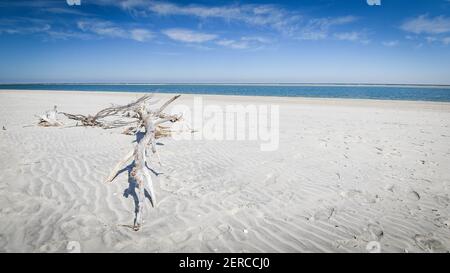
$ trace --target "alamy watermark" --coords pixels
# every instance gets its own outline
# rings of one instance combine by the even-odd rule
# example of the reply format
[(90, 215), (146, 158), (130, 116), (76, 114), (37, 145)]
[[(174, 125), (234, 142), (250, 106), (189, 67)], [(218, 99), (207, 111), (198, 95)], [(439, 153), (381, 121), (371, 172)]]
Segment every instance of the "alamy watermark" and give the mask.
[(191, 106), (180, 104), (174, 105), (171, 110), (173, 114), (182, 114), (183, 122), (173, 124), (172, 130), (177, 133), (173, 134), (173, 138), (177, 140), (209, 140), (222, 141), (227, 140), (232, 141), (259, 141), (261, 151), (273, 151), (278, 149), (279, 143), (279, 105), (269, 104), (234, 104), (220, 105), (208, 103), (205, 105), (202, 97), (197, 96), (193, 98), (193, 105)]

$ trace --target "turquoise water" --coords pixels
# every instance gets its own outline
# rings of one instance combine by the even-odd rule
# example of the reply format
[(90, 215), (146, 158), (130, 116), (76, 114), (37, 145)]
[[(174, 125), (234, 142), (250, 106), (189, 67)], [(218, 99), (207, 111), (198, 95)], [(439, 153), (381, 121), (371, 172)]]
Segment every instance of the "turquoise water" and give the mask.
[(187, 94), (215, 94), (222, 95), (275, 96), (302, 97), (329, 98), (373, 99), (390, 100), (436, 101), (445, 102), (450, 102), (450, 87), (445, 86), (437, 87), (416, 86), (412, 87), (400, 86), (354, 86), (336, 85), (332, 86), (282, 85), (239, 85), (197, 84), (131, 84), (54, 84), (2, 84), (0, 89), (44, 90), (91, 91), (134, 92), (182, 93)]

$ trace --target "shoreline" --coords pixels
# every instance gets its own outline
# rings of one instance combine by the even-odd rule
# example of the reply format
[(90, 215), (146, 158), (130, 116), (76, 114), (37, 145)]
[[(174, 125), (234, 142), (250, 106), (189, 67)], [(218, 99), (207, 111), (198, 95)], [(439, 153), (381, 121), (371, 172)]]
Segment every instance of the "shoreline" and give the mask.
[(441, 101), (419, 100), (372, 99), (350, 98), (338, 98), (316, 97), (286, 96), (266, 96), (244, 95), (209, 94), (195, 93), (179, 93), (175, 92), (171, 93), (167, 92), (137, 92), (115, 91), (105, 91), (99, 90), (100, 91), (67, 90), (42, 90), (38, 89), (34, 90), (24, 89), (0, 89), (0, 93), (25, 93), (36, 94), (40, 92), (46, 94), (50, 94), (55, 92), (60, 93), (86, 94), (97, 95), (101, 94), (108, 95), (119, 95), (121, 96), (153, 94), (161, 96), (171, 96), (179, 94), (183, 97), (198, 96), (214, 98), (219, 98), (221, 97), (235, 99), (247, 99), (256, 98), (259, 100), (271, 102), (289, 102), (318, 103), (322, 102), (335, 103), (347, 103), (350, 105), (361, 105), (368, 106), (366, 105), (384, 104), (411, 105), (419, 106), (421, 105), (450, 106), (450, 101)]
[(381, 84), (359, 83), (127, 83), (123, 83), (0, 83), (0, 86), (17, 85), (62, 85), (95, 85), (104, 86), (127, 85), (133, 86), (134, 85), (150, 86), (171, 85), (180, 85), (219, 86), (282, 86), (325, 87), (388, 87), (411, 88), (437, 88), (450, 89), (450, 84)]

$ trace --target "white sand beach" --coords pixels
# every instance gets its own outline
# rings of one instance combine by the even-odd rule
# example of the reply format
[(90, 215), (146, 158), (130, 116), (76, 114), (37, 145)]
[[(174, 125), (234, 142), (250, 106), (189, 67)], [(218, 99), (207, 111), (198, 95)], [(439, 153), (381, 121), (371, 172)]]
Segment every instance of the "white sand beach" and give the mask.
[[(155, 184), (156, 208), (147, 201), (142, 230), (136, 232), (124, 226), (132, 224), (135, 207), (132, 188), (126, 172), (119, 175), (114, 182), (108, 184), (103, 181), (114, 166), (134, 145), (135, 137), (122, 134), (120, 129), (109, 130), (70, 126), (76, 123), (63, 117), (64, 127), (38, 127), (36, 117), (56, 105), (60, 111), (84, 114), (94, 113), (112, 103), (125, 104), (143, 95), (134, 93), (2, 90), (0, 94), (0, 252), (70, 252), (74, 244), (79, 246), (81, 252), (368, 252), (367, 247), (379, 246), (381, 252), (450, 252), (450, 103), (394, 101), (228, 96), (201, 96), (205, 105), (252, 104), (279, 104), (279, 147), (273, 151), (261, 151), (259, 141), (176, 140), (169, 138), (160, 139), (158, 146), (162, 167), (153, 158), (151, 167), (158, 175)], [(183, 95), (174, 104), (192, 105), (195, 95)], [(169, 94), (155, 94), (155, 98), (169, 98)]]

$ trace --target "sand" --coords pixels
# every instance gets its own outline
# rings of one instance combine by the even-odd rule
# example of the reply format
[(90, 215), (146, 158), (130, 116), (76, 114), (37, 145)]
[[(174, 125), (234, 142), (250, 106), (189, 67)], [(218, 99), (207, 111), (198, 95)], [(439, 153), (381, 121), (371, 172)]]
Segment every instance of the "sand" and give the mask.
[[(126, 104), (140, 95), (131, 93), (112, 93), (37, 91), (7, 91), (0, 91), (0, 251), (7, 252), (305, 252), (445, 252), (450, 250), (450, 103), (226, 96), (202, 96), (204, 103), (224, 106), (228, 104), (277, 104), (280, 112), (279, 147), (274, 151), (261, 151), (258, 141), (231, 141), (161, 139), (159, 147), (162, 168), (152, 159), (154, 171), (158, 173), (155, 189), (158, 198), (154, 209), (147, 200), (144, 225), (138, 233), (122, 225), (132, 225), (135, 207), (132, 182), (124, 172), (111, 185), (102, 182), (113, 167), (133, 146), (134, 137), (121, 134), (119, 130), (105, 130), (97, 128), (69, 127), (74, 123), (62, 118), (67, 126), (63, 128), (44, 128), (35, 126), (36, 116), (58, 104), (59, 110), (74, 113), (93, 113), (111, 103)], [(194, 95), (183, 95), (177, 103), (191, 105)], [(167, 94), (156, 94), (156, 98), (168, 98)]]

